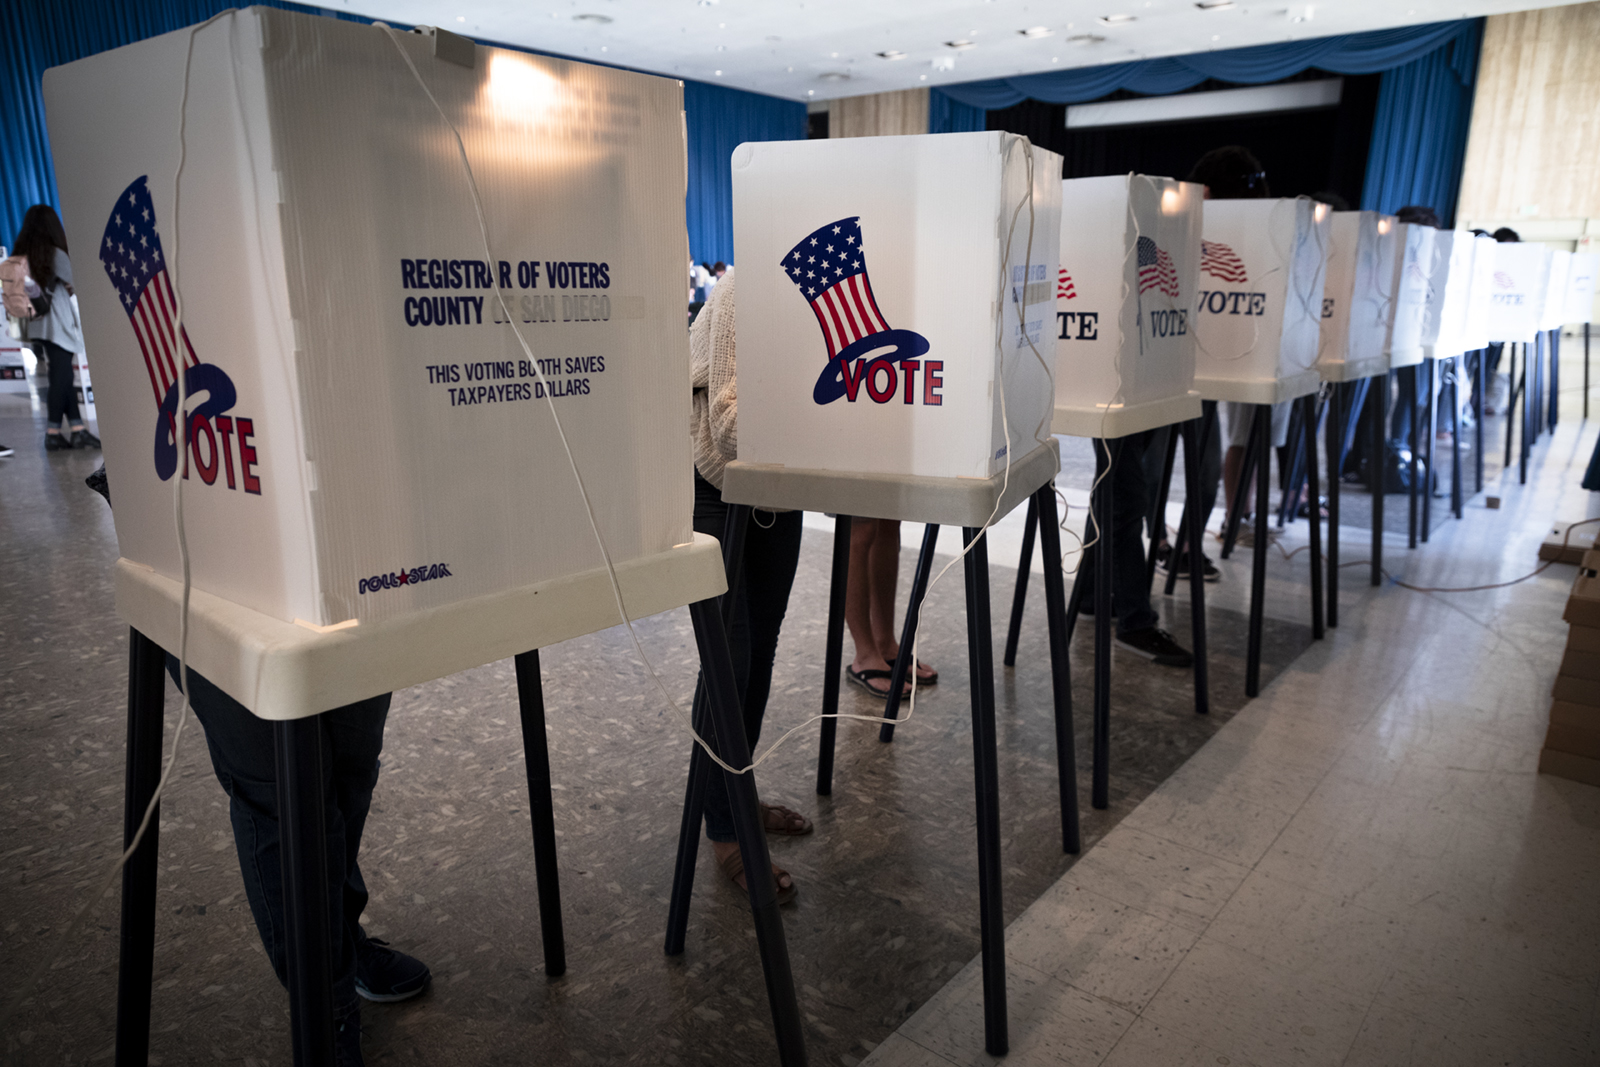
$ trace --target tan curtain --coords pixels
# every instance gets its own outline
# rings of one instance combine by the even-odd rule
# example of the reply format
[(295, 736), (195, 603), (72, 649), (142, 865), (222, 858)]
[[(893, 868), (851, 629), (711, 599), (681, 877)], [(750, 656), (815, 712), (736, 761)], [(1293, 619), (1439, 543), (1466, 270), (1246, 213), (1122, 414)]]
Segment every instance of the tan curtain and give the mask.
[(927, 89), (914, 89), (839, 99), (830, 102), (829, 137), (849, 137), (924, 134), (928, 132), (929, 100)]

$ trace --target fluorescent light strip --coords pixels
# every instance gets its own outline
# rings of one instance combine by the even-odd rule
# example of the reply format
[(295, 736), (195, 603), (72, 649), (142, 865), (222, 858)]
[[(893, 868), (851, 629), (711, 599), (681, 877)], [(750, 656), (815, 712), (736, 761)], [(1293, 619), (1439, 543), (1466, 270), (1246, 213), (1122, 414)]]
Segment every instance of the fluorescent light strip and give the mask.
[(1073, 129), (1207, 119), (1222, 117), (1337, 106), (1341, 99), (1342, 79), (1335, 78), (1286, 84), (1172, 95), (1069, 106), (1066, 111), (1066, 128)]

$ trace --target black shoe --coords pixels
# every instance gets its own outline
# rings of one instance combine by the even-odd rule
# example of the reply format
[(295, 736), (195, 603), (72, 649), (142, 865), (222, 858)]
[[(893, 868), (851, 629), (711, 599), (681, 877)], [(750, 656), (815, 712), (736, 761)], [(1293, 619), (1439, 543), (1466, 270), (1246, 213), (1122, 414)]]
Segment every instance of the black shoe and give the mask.
[(0, 458), (12, 456), (14, 454), (14, 450), (7, 446), (0, 444)]
[[(1202, 553), (1202, 568), (1203, 580), (1208, 583), (1215, 583), (1220, 581), (1220, 572), (1209, 558)], [(1188, 553), (1186, 552), (1177, 559), (1177, 577), (1181, 579), (1189, 578)], [(1170, 563), (1170, 547), (1166, 551), (1158, 553), (1158, 561), (1163, 570), (1169, 569)]]
[(73, 447), (69, 439), (58, 433), (47, 433), (45, 440), (45, 450), (49, 452), (65, 450), (69, 450)]
[(85, 429), (76, 430), (71, 437), (70, 447), (77, 449), (101, 449), (100, 439)]
[(1152, 626), (1141, 630), (1117, 634), (1116, 644), (1136, 654), (1149, 659), (1158, 665), (1185, 668), (1193, 666), (1193, 655), (1176, 643), (1168, 632)]
[(335, 1067), (365, 1067), (364, 1059), (361, 1049), (361, 1025), (359, 1004), (337, 1018), (335, 1036)]
[(421, 993), (432, 977), (429, 968), (417, 959), (388, 947), (388, 943), (379, 939), (363, 937), (357, 948), (355, 987), (360, 997), (373, 1002), (394, 1002), (406, 1000)]

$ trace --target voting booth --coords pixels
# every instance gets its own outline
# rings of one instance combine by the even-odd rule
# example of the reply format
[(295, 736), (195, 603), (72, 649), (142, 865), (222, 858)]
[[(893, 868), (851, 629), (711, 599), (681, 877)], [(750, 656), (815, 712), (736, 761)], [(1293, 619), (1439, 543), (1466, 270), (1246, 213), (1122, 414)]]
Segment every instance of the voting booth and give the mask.
[[(1009, 133), (987, 133), (743, 143), (732, 157), (739, 333), (753, 341), (740, 351), (740, 450), (723, 486), (728, 500), (760, 506), (815, 507), (813, 489), (822, 481), (919, 478), (1001, 480), (1009, 464), (1056, 463), (1050, 431), (1055, 353), (1053, 329), (1061, 202), (1060, 157)], [(935, 519), (862, 510), (853, 514)]]
[(1572, 255), (1568, 272), (1564, 319), (1564, 323), (1588, 323), (1593, 321), (1596, 278), (1600, 271), (1600, 254), (1579, 252)]
[(1320, 345), (1317, 365), (1324, 381), (1348, 381), (1388, 372), (1386, 346), (1395, 315), (1396, 247), (1401, 243), (1395, 218), (1372, 211), (1333, 211), (1327, 247), (1326, 276), (1321, 311)]
[(1488, 288), (1493, 282), (1497, 243), (1490, 238), (1479, 238), (1466, 231), (1437, 231), (1435, 237), (1437, 255), (1430, 279), (1430, 293), (1422, 334), (1423, 357), (1428, 359), (1447, 358), (1480, 347), (1493, 339), (1487, 335), (1486, 320), (1490, 307)]
[(1549, 252), (1549, 265), (1539, 319), (1539, 329), (1544, 330), (1558, 330), (1568, 321), (1566, 316), (1569, 279), (1574, 253), (1552, 248)]
[(1509, 242), (1496, 244), (1488, 320), (1489, 341), (1532, 343), (1539, 331), (1552, 252), (1542, 244)]
[(1124, 176), (1071, 179), (1062, 182), (1061, 259), (1055, 290), (1054, 344), (1056, 361), (1054, 433), (1114, 439), (1199, 416), (1200, 400), (1194, 390), (1194, 337), (1190, 327), (1195, 298), (1203, 219), (1203, 186), (1132, 173)]
[(1411, 223), (1396, 223), (1395, 254), (1391, 287), (1394, 303), (1394, 313), (1385, 343), (1385, 351), (1391, 368), (1417, 364), (1423, 358), (1422, 339), (1430, 293), (1430, 277), (1436, 254), (1435, 239), (1439, 231), (1432, 227)]
[[(547, 404), (554, 398), (613, 561), (622, 568), (692, 541), (686, 340), (683, 328), (682, 90), (676, 81), (462, 43), (466, 54), (440, 58), (429, 36), (396, 35), (463, 139), (483, 201), (492, 256), (487, 255), (454, 138), (383, 28), (251, 7), (193, 34), (182, 189), (173, 186), (189, 31), (167, 34), (48, 71), (43, 79), (62, 205), (76, 247), (99, 248), (76, 269), (86, 334), (95, 351), (105, 454), (123, 560), (175, 580), (180, 568), (172, 518), (173, 476), (183, 477), (194, 588), (276, 619), (326, 627), (393, 619), (505, 591), (586, 576), (610, 600), (603, 559)], [(192, 443), (187, 457), (177, 455), (177, 368), (187, 375)], [(512, 319), (531, 343), (537, 370), (512, 333)]]
[(1196, 387), (1204, 398), (1256, 404), (1273, 404), (1316, 392), (1322, 379), (1317, 365), (1331, 211), (1305, 197), (1292, 199), (1206, 201), (1194, 324), (1196, 352)]

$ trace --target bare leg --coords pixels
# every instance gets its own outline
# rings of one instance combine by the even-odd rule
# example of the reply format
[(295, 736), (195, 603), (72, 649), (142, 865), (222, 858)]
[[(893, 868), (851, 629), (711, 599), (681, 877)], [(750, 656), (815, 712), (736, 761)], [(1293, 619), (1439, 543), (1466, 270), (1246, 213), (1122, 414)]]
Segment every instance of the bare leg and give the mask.
[[(845, 614), (854, 647), (854, 656), (849, 667), (854, 671), (876, 670), (887, 671), (893, 667), (879, 643), (880, 628), (876, 623), (872, 592), (876, 584), (873, 572), (874, 559), (878, 556), (877, 544), (883, 533), (881, 520), (856, 518), (851, 527), (850, 568), (847, 583)], [(876, 681), (870, 687), (887, 695), (888, 680)], [(898, 523), (894, 523), (896, 539), (898, 541)], [(887, 650), (894, 651), (892, 639)]]
[[(898, 629), (900, 620), (896, 613), (895, 606), (901, 546), (900, 520), (877, 520), (878, 532), (870, 551), (870, 617), (875, 644), (883, 658), (892, 665), (900, 653)], [(924, 664), (918, 664), (916, 668), (918, 678), (929, 678), (937, 672)]]

